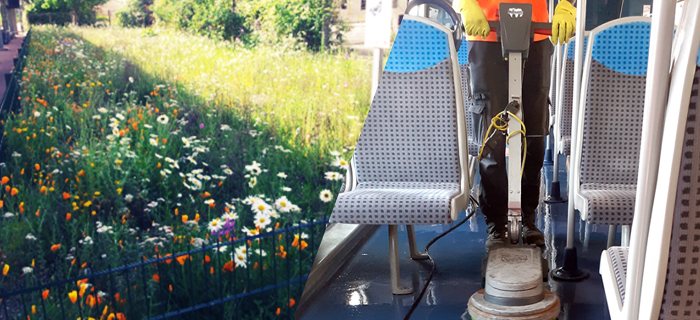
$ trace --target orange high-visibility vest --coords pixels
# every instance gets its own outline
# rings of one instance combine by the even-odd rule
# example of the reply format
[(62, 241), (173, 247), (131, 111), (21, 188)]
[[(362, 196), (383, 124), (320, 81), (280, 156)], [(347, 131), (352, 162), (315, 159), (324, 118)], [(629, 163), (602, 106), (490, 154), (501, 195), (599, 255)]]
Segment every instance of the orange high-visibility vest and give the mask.
[[(495, 21), (499, 20), (499, 3), (531, 3), (533, 8), (532, 22), (549, 22), (549, 17), (548, 8), (546, 0), (476, 0), (479, 4), (483, 11), (487, 20), (490, 21)], [(467, 36), (467, 41), (484, 41), (497, 42), (497, 34), (493, 31), (484, 39), (479, 36)], [(548, 38), (548, 36), (544, 35), (535, 34), (535, 41), (543, 40)]]

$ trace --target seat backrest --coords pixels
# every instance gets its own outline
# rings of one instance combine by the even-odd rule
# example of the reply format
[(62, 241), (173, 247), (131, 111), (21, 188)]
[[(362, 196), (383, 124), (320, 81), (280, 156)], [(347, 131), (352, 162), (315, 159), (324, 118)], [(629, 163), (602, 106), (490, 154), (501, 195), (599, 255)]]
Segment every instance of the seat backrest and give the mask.
[[(700, 103), (698, 92), (700, 88), (700, 58), (695, 58), (697, 66), (692, 72), (692, 85), (683, 95), (688, 97), (678, 98), (686, 107), (673, 109), (670, 103), (666, 115), (658, 178), (648, 237), (641, 294), (640, 319), (700, 319), (700, 129), (700, 125), (698, 108)], [(673, 83), (668, 101), (674, 100)], [(700, 35), (695, 42), (695, 49), (700, 42)]]
[(700, 103), (700, 24), (700, 2), (688, 2), (684, 16), (688, 21), (682, 22), (684, 30), (678, 58), (674, 63), (664, 124), (657, 182), (651, 214), (640, 294), (639, 319), (700, 319), (700, 223), (700, 125), (698, 108)]
[[(425, 182), (460, 183), (462, 171), (467, 166), (461, 161), (466, 161), (466, 131), (464, 127), (464, 110), (457, 54), (448, 29), (426, 18), (405, 15), (398, 32), (358, 141), (355, 154), (357, 182)], [(465, 139), (462, 144), (458, 139)]]
[[(559, 78), (561, 88), (560, 95), (562, 96), (556, 96), (557, 102), (556, 106), (560, 114), (554, 113), (558, 118), (559, 133), (559, 139), (571, 136), (573, 99), (574, 65), (575, 41), (573, 37), (572, 39), (565, 47), (565, 52), (562, 73)], [(587, 34), (584, 38), (584, 49), (586, 46), (588, 37)]]
[(472, 102), (471, 88), (470, 83), (471, 79), (470, 75), (468, 59), (468, 48), (469, 46), (466, 38), (463, 38), (461, 45), (457, 53), (458, 53), (459, 67), (462, 79), (462, 94), (464, 102), (467, 135), (468, 135), (470, 140), (476, 141), (473, 136), (473, 116), (469, 109)]
[(581, 152), (575, 153), (579, 158), (579, 183), (616, 184), (635, 185), (637, 178), (645, 93), (651, 23), (650, 18), (636, 17), (628, 17), (606, 23), (594, 29), (590, 35), (583, 72), (582, 107), (579, 114), (582, 121), (576, 146)]

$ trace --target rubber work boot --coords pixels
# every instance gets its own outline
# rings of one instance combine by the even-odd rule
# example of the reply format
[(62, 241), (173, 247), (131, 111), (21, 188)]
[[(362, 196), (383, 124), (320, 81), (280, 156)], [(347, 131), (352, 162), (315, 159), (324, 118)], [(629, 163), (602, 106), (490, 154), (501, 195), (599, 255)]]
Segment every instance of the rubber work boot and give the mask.
[(492, 229), (490, 233), (489, 233), (485, 242), (486, 253), (487, 252), (488, 253), (490, 248), (495, 245), (497, 246), (501, 246), (505, 244), (505, 231), (503, 230), (498, 230)]
[(545, 245), (543, 233), (533, 224), (531, 225), (523, 224), (522, 229), (522, 233), (523, 239), (526, 244), (539, 246), (543, 246)]

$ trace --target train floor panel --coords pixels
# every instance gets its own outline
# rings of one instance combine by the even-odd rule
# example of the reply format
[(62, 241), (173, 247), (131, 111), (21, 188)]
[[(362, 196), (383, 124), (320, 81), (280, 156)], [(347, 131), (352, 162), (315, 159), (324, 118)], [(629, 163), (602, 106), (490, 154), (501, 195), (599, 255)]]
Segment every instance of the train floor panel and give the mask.
[[(412, 261), (409, 257), (405, 227), (399, 228), (399, 240), (401, 279), (403, 286), (411, 285), (414, 289), (413, 294), (400, 296), (391, 294), (388, 254), (388, 228), (382, 227), (372, 237), (310, 303), (301, 319), (307, 320), (322, 319), (402, 319), (419, 293), (430, 270), (430, 260)], [(472, 219), (431, 246), (430, 253), (438, 267), (433, 279), (411, 319), (470, 319), (467, 310), (468, 299), (473, 293), (482, 288), (481, 263), (486, 256), (484, 245), (486, 235), (483, 215), (477, 210), (476, 219)], [(579, 282), (561, 282), (549, 279), (546, 286), (560, 298), (562, 308), (559, 320), (597, 320), (610, 319), (601, 278), (598, 272), (601, 251), (605, 249), (608, 227), (604, 225), (592, 225), (587, 239), (585, 239), (584, 225), (577, 213), (575, 241), (578, 253), (579, 268), (591, 273), (589, 278)], [(567, 203), (549, 205), (541, 203), (537, 215), (537, 226), (545, 233), (546, 243), (545, 255), (549, 260), (549, 267), (553, 269), (563, 265), (563, 254), (566, 242)], [(423, 249), (429, 241), (450, 227), (446, 226), (416, 226), (416, 237), (419, 248)], [(562, 187), (561, 194), (566, 196), (566, 160), (562, 156), (559, 177)], [(543, 194), (548, 190), (552, 176), (552, 166), (544, 166)], [(615, 244), (621, 243), (619, 226)], [(460, 218), (466, 216), (461, 212)]]

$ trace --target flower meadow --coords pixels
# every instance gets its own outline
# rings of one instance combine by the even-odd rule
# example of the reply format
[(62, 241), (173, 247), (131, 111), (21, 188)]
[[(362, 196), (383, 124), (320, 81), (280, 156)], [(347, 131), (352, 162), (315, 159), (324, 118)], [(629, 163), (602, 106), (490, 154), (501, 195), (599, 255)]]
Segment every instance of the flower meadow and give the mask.
[[(20, 83), (20, 108), (4, 117), (4, 162), (0, 164), (0, 294), (106, 271), (155, 259), (159, 260), (102, 277), (92, 277), (0, 301), (0, 319), (38, 318), (40, 313), (52, 318), (81, 319), (130, 319), (161, 315), (226, 297), (231, 301), (178, 316), (195, 319), (252, 319), (292, 317), (303, 288), (303, 280), (255, 296), (258, 289), (305, 276), (309, 272), (329, 214), (343, 178), (352, 149), (351, 133), (359, 134), (359, 96), (340, 105), (332, 93), (326, 101), (313, 85), (288, 90), (293, 98), (278, 92), (260, 101), (252, 101), (264, 84), (227, 91), (222, 77), (233, 83), (252, 81), (234, 70), (262, 68), (240, 57), (202, 85), (203, 76), (182, 66), (200, 62), (161, 56), (160, 62), (138, 59), (152, 48), (158, 53), (171, 40), (129, 31), (133, 48), (88, 42), (95, 29), (34, 27)], [(284, 72), (307, 75), (302, 82), (325, 81), (323, 76), (339, 83), (355, 80), (356, 72), (320, 75), (306, 72), (307, 64), (286, 64)], [(189, 36), (193, 43), (187, 50), (218, 53), (223, 60), (240, 49)], [(333, 108), (347, 107), (350, 115), (338, 112), (336, 119), (311, 107), (334, 102)], [(356, 63), (341, 55), (326, 55), (315, 58), (331, 64)], [(331, 131), (345, 127), (336, 140)], [(261, 49), (260, 55), (270, 55), (273, 49)], [(256, 56), (256, 52), (248, 50), (240, 55)], [(109, 29), (105, 38), (120, 32)], [(306, 99), (311, 110), (301, 110)], [(358, 62), (347, 70), (364, 66)], [(292, 104), (282, 108), (282, 99)]]

